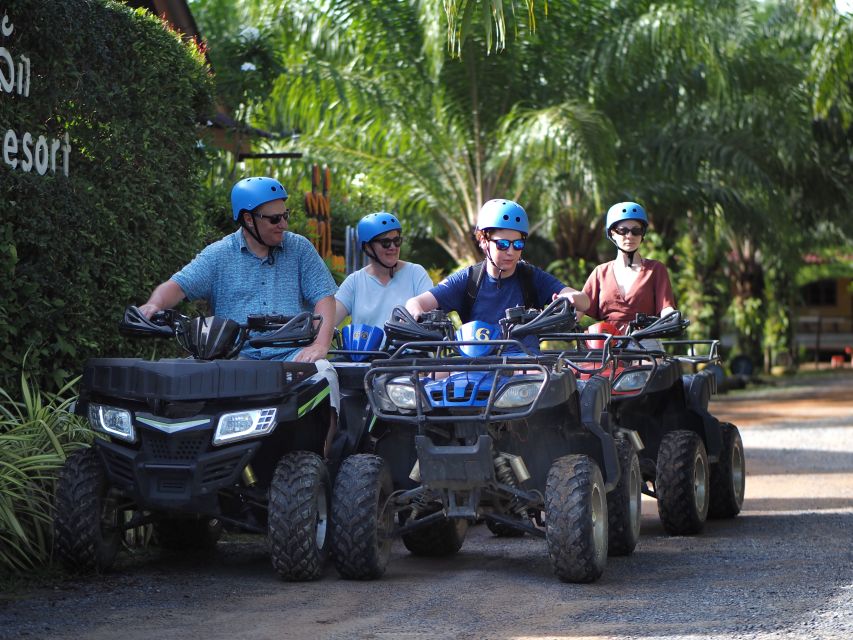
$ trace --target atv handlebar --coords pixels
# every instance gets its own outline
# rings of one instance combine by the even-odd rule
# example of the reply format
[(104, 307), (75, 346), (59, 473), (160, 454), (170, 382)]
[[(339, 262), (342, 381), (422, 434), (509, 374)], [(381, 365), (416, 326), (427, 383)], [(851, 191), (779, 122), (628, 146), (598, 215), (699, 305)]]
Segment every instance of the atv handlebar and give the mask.
[[(293, 316), (275, 315), (250, 315), (245, 323), (239, 323), (229, 320), (202, 317), (190, 318), (170, 308), (156, 313), (149, 319), (135, 306), (127, 306), (118, 330), (124, 335), (134, 337), (174, 337), (182, 347), (194, 357), (204, 359), (225, 359), (235, 357), (247, 341), (253, 347), (300, 347), (313, 343), (323, 317), (306, 312)], [(213, 338), (223, 342), (211, 350), (209, 342), (212, 337), (197, 325), (220, 320), (229, 332), (225, 337), (220, 330)], [(249, 332), (273, 332), (267, 335), (249, 338)]]

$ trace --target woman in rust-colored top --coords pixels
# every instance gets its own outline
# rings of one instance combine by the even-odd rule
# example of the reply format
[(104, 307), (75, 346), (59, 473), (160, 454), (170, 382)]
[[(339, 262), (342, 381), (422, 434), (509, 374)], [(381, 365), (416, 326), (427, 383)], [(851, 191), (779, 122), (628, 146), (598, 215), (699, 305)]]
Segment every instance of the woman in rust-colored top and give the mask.
[(586, 281), (582, 291), (590, 298), (590, 307), (586, 313), (596, 320), (611, 322), (623, 332), (627, 332), (628, 324), (638, 313), (663, 317), (675, 310), (675, 301), (667, 269), (663, 264), (657, 261), (643, 258), (639, 253), (639, 248), (648, 227), (648, 219), (642, 206), (633, 202), (623, 202), (612, 206), (607, 213), (605, 234), (619, 249), (615, 260), (597, 266)]

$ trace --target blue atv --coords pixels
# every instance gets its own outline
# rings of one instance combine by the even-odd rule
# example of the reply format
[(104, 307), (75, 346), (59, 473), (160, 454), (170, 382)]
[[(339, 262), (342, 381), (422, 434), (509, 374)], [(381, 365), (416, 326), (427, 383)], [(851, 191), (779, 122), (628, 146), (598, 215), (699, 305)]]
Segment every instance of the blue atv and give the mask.
[(127, 308), (119, 330), (131, 336), (175, 338), (191, 357), (148, 360), (133, 358), (94, 358), (86, 362), (75, 412), (87, 418), (97, 435), (93, 446), (74, 453), (66, 461), (57, 483), (54, 526), (55, 555), (67, 569), (80, 572), (105, 571), (113, 565), (126, 530), (150, 523), (161, 547), (183, 550), (211, 548), (224, 528), (268, 536), (273, 569), (285, 580), (309, 580), (319, 578), (328, 552), (331, 479), (322, 455), (330, 423), (329, 382), (314, 364), (235, 359), (246, 340), (253, 346), (290, 347), (308, 345), (315, 339), (318, 316), (250, 316), (246, 324), (215, 317), (189, 318), (170, 310), (146, 319), (136, 307)]
[(401, 537), (408, 551), (421, 556), (444, 556), (456, 553), (462, 547), (469, 523), (482, 519), (498, 534), (525, 533), (546, 538), (554, 572), (565, 582), (592, 582), (603, 573), (610, 543), (617, 552), (631, 553), (639, 536), (639, 481), (626, 508), (619, 510), (624, 520), (608, 532), (608, 493), (615, 495), (638, 462), (629, 442), (623, 457), (619, 438), (604, 421), (611, 391), (607, 378), (596, 376), (580, 381), (561, 355), (537, 353), (522, 344), (524, 337), (573, 329), (577, 325), (573, 308), (562, 298), (542, 310), (510, 309), (498, 329), (476, 324), (457, 336), (445, 314), (433, 311), (416, 321), (404, 308), (397, 308), (384, 329), (393, 353), (388, 359), (373, 361), (364, 378), (365, 390), (380, 427), (372, 429), (376, 440), (373, 453), (353, 455), (343, 461), (332, 492), (332, 554), (337, 570), (344, 578), (369, 579), (380, 577), (386, 569), (393, 537)]

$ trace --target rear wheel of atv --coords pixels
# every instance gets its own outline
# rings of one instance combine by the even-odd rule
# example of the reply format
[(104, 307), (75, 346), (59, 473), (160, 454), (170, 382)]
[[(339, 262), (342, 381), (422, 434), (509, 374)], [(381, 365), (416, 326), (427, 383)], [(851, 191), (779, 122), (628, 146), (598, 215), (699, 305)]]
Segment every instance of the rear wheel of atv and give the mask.
[(592, 582), (601, 576), (605, 567), (608, 551), (608, 521), (605, 488), (601, 473), (596, 463), (586, 455), (568, 455), (555, 461), (550, 468), (547, 479), (545, 497), (546, 538), (554, 572), (561, 581), (577, 583)]
[(364, 580), (378, 578), (385, 572), (391, 551), (393, 524), (393, 511), (385, 505), (393, 490), (392, 480), (387, 466), (380, 456), (368, 454), (358, 454), (347, 457), (340, 467), (334, 486), (332, 506), (332, 557), (338, 572), (343, 578)]
[(621, 438), (616, 440), (616, 444), (620, 467), (620, 479), (617, 485), (607, 496), (609, 544), (609, 556), (623, 556), (631, 554), (637, 545), (640, 533), (641, 514), (642, 481), (638, 455), (630, 441)]
[(167, 518), (154, 523), (154, 531), (157, 542), (162, 549), (181, 551), (212, 551), (221, 536), (223, 527), (219, 520), (207, 518), (193, 519), (179, 519)]
[(692, 431), (679, 430), (668, 433), (663, 439), (659, 448), (655, 486), (658, 502), (659, 515), (666, 531), (671, 535), (689, 535), (701, 532), (708, 514), (709, 502), (709, 466), (705, 447), (700, 437)]
[[(404, 535), (402, 539), (405, 546), (415, 556), (438, 557), (453, 555), (461, 549), (468, 529), (468, 521), (463, 519), (446, 519)], [(422, 517), (429, 514), (421, 514)]]
[(710, 495), (709, 518), (733, 518), (740, 512), (743, 504), (745, 489), (745, 458), (742, 440), (738, 428), (730, 423), (720, 423), (723, 445), (718, 462), (712, 465), (710, 471)]
[(524, 531), (507, 525), (503, 523), (486, 519), (486, 525), (490, 532), (499, 537), (512, 538), (518, 538), (523, 537), (525, 533)]
[(329, 535), (330, 485), (327, 469), (322, 459), (314, 453), (300, 451), (284, 455), (277, 465), (270, 488), (268, 515), (268, 533), (273, 567), (282, 579), (293, 581), (304, 581), (318, 579), (321, 575), (328, 548)]
[(106, 571), (113, 565), (121, 543), (122, 531), (118, 527), (120, 512), (118, 508), (117, 493), (108, 487), (105, 471), (96, 450), (91, 447), (76, 452), (68, 457), (62, 468), (57, 482), (55, 498), (54, 545), (56, 557), (67, 570), (84, 573)]

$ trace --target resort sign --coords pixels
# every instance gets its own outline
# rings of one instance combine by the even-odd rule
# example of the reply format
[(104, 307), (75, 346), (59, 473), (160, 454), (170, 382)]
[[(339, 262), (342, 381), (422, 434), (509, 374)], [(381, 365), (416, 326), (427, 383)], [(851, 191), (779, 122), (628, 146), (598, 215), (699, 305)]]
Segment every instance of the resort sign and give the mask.
[[(50, 138), (44, 135), (36, 136), (29, 131), (20, 131), (9, 127), (2, 135), (2, 146), (0, 146), (0, 156), (4, 165), (13, 170), (19, 169), (24, 172), (34, 171), (38, 174), (56, 173), (59, 169), (66, 178), (69, 174), (69, 162), (71, 147), (67, 131), (62, 139)], [(11, 100), (28, 98), (30, 94), (31, 72), (31, 63), (29, 58), (22, 54), (16, 55), (5, 46), (14, 31), (14, 27), (5, 11), (0, 26), (0, 94), (0, 100)]]

